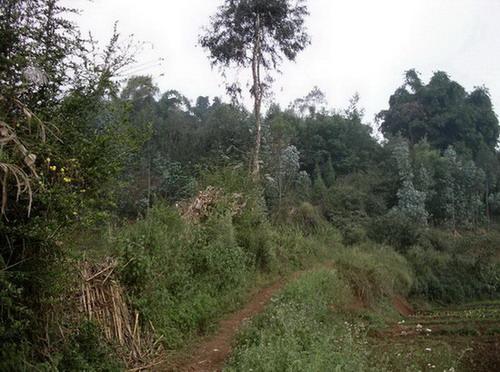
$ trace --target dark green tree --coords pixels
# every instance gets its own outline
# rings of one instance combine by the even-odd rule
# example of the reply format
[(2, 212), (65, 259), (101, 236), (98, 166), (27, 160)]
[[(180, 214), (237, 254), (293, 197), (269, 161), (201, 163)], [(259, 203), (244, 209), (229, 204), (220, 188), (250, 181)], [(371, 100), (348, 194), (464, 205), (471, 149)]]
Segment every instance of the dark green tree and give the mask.
[(491, 151), (495, 151), (500, 131), (498, 120), (493, 110), (488, 90), (483, 87), (475, 88), (470, 94), (458, 83), (450, 79), (446, 73), (441, 71), (436, 72), (427, 85), (422, 82), (414, 69), (406, 72), (405, 83), (391, 97), (389, 101), (390, 108), (379, 113), (380, 128), (385, 137), (399, 134), (406, 138), (413, 145), (426, 138), (433, 147), (444, 151), (451, 145), (460, 153), (470, 156), (478, 153), (482, 146), (486, 146)]

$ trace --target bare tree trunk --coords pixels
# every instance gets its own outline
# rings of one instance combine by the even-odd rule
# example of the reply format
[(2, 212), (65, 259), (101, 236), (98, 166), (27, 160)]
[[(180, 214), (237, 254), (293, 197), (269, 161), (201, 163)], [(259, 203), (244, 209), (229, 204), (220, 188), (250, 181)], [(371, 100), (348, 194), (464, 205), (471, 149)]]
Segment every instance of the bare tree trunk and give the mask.
[(254, 98), (254, 112), (256, 123), (255, 145), (252, 162), (251, 174), (254, 181), (258, 181), (260, 176), (260, 158), (261, 136), (261, 116), (262, 90), (260, 75), (261, 53), (261, 33), (260, 16), (257, 15), (255, 27), (256, 31), (255, 32), (254, 46), (252, 62), (252, 67), (253, 83), (252, 94)]

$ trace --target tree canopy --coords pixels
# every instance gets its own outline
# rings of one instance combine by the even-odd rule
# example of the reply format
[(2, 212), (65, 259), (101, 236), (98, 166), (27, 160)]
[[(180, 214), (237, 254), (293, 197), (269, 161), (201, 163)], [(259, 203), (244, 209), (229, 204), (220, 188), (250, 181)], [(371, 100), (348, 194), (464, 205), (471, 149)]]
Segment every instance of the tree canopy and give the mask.
[(493, 109), (488, 89), (480, 86), (469, 93), (458, 83), (452, 80), (445, 72), (439, 71), (434, 74), (428, 84), (423, 83), (415, 70), (408, 70), (406, 74), (404, 84), (390, 97), (388, 110), (381, 111), (378, 115), (380, 122), (380, 129), (385, 136), (393, 136), (400, 134), (407, 139), (412, 146), (425, 138), (434, 147), (443, 151), (451, 145), (461, 152), (476, 156), (483, 145), (492, 151), (496, 149), (500, 129), (498, 119)]
[[(304, 28), (305, 16), (309, 15), (303, 0), (299, 0), (294, 3), (289, 0), (227, 0), (218, 10), (217, 14), (212, 17), (210, 26), (200, 38), (200, 44), (208, 51), (213, 65), (218, 65), (226, 68), (231, 66), (252, 68), (253, 83), (250, 92), (254, 100), (255, 132), (255, 142), (251, 169), (254, 179), (258, 179), (260, 174), (261, 122), (261, 110), (262, 102), (267, 86), (265, 82), (270, 80), (269, 74), (263, 79), (261, 68), (268, 71), (276, 69), (284, 57), (290, 60), (295, 60), (297, 54), (309, 44), (309, 37)], [(231, 89), (235, 90), (232, 84)]]

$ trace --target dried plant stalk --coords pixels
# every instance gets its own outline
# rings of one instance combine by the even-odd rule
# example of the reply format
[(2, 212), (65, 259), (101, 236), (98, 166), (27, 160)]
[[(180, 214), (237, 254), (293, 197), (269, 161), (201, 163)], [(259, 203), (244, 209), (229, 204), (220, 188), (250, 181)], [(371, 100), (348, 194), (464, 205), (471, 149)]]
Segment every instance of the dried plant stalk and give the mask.
[[(141, 332), (140, 319), (140, 313), (136, 311), (132, 314), (125, 299), (124, 291), (119, 282), (112, 277), (118, 264), (115, 260), (109, 259), (101, 266), (92, 265), (88, 262), (82, 262), (80, 269), (82, 280), (80, 292), (80, 302), (81, 310), (86, 316), (99, 324), (106, 339), (110, 341), (115, 342), (127, 350), (126, 362), (132, 367), (140, 365), (150, 365), (152, 361), (158, 362), (157, 356), (161, 354), (162, 350), (160, 339), (152, 337), (155, 328), (151, 326), (151, 332)], [(138, 367), (137, 371), (145, 368)]]

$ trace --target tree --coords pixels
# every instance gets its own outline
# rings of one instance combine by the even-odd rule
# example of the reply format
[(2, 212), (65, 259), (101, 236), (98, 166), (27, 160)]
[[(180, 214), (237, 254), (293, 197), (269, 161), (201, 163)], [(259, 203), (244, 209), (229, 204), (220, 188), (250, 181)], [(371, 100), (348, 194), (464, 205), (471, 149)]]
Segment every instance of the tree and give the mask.
[(405, 82), (390, 98), (389, 109), (379, 113), (380, 128), (385, 137), (399, 134), (409, 140), (411, 146), (426, 138), (432, 147), (444, 151), (451, 145), (461, 154), (476, 156), (480, 149), (485, 147), (494, 153), (496, 147), (500, 131), (498, 119), (494, 112), (488, 90), (483, 87), (475, 88), (470, 94), (459, 84), (451, 79), (445, 72), (439, 71), (434, 74), (428, 84), (423, 84), (415, 70), (406, 71)]
[(318, 112), (323, 113), (327, 112), (327, 103), (326, 98), (323, 92), (316, 86), (304, 97), (295, 99), (293, 103), (290, 105), (290, 109), (300, 117), (304, 118), (308, 116), (311, 117), (315, 117)]
[(309, 174), (313, 175), (316, 162), (320, 162), (320, 166), (326, 164), (330, 156), (336, 177), (359, 171), (366, 171), (372, 168), (377, 164), (380, 151), (380, 146), (371, 134), (371, 128), (360, 121), (358, 117), (348, 118), (342, 112), (332, 114), (323, 114), (313, 118), (307, 118), (299, 123), (294, 142), (302, 156), (301, 160), (302, 166)]
[(400, 138), (395, 138), (396, 142), (393, 148), (393, 155), (396, 161), (401, 185), (397, 193), (398, 201), (398, 205), (392, 212), (413, 222), (419, 225), (427, 225), (428, 213), (425, 206), (426, 196), (425, 192), (417, 190), (414, 186), (414, 176), (410, 160), (410, 153), (408, 143), (404, 140)]
[(74, 25), (64, 20), (61, 16), (71, 11), (61, 6), (54, 0), (35, 0), (31, 1), (13, 0), (5, 0), (0, 3), (0, 177), (1, 210), (0, 214), (4, 215), (9, 202), (14, 200), (19, 201), (20, 195), (24, 193), (29, 198), (28, 211), (32, 202), (35, 180), (39, 179), (40, 155), (48, 137), (54, 130), (47, 127), (43, 122), (58, 102), (63, 85), (68, 82), (67, 73), (70, 54), (74, 56), (78, 48)]
[(271, 70), (276, 70), (284, 58), (294, 61), (299, 52), (303, 50), (310, 42), (304, 27), (304, 20), (308, 12), (303, 0), (299, 0), (294, 4), (289, 0), (226, 0), (211, 20), (211, 24), (200, 38), (200, 43), (202, 47), (208, 50), (212, 64), (227, 68), (233, 66), (245, 68), (251, 67), (252, 73), (252, 85), (250, 92), (254, 102), (255, 130), (255, 141), (252, 159), (251, 172), (255, 181), (260, 175), (261, 119), (261, 109), (264, 96), (268, 86), (265, 82), (266, 72), (269, 79)]
[[(277, 210), (281, 211), (283, 199), (288, 196), (297, 185), (298, 187), (300, 163), (299, 162), (300, 155), (294, 144), (282, 149), (275, 165), (272, 170), (272, 174), (267, 177), (268, 184), (276, 194), (277, 204)], [(303, 179), (299, 180), (303, 183)]]

